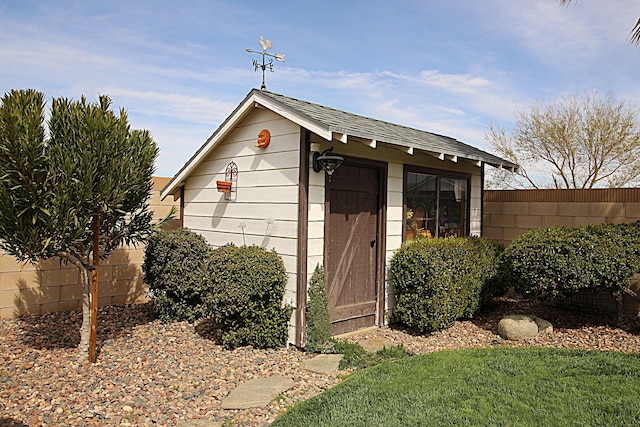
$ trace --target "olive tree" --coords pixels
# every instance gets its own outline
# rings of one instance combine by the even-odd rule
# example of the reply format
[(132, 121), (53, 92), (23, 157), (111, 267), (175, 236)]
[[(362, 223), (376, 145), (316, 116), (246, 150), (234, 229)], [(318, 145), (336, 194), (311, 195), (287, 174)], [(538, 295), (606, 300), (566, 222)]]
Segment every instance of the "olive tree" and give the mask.
[[(148, 200), (151, 193), (151, 178), (158, 149), (148, 131), (131, 130), (124, 109), (117, 114), (110, 109), (111, 100), (101, 95), (96, 103), (88, 103), (84, 96), (79, 102), (62, 98), (53, 99), (48, 122), (45, 118), (44, 94), (33, 90), (13, 90), (2, 97), (0, 107), (0, 247), (21, 261), (33, 263), (56, 256), (80, 269), (83, 290), (82, 312), (83, 318), (80, 334), (79, 359), (85, 362), (88, 358), (91, 317), (91, 284), (92, 260), (95, 250), (102, 259), (123, 244), (134, 244), (144, 241), (150, 230), (153, 213), (149, 211)], [(93, 243), (92, 220), (99, 218), (98, 248)]]
[(492, 124), (485, 137), (498, 154), (511, 160), (520, 165), (518, 174), (494, 174), (487, 185), (493, 188), (518, 188), (522, 187), (541, 188), (568, 188), (623, 187), (637, 185), (640, 180), (640, 158), (637, 154), (640, 149), (640, 128), (637, 109), (628, 105), (623, 101), (616, 101), (610, 96), (602, 96), (593, 91), (583, 97), (571, 96), (560, 97), (550, 101), (536, 103), (516, 112), (513, 129), (509, 132), (499, 125)]

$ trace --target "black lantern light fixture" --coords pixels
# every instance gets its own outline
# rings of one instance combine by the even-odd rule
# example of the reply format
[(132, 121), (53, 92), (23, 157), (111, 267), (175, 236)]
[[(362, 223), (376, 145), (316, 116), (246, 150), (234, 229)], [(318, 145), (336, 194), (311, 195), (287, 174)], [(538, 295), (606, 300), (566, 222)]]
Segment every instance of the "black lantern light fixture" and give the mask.
[(318, 172), (325, 170), (329, 178), (329, 182), (331, 182), (331, 178), (336, 169), (343, 163), (344, 159), (341, 155), (333, 154), (333, 147), (332, 147), (320, 153), (318, 152), (314, 152), (313, 157), (313, 171)]

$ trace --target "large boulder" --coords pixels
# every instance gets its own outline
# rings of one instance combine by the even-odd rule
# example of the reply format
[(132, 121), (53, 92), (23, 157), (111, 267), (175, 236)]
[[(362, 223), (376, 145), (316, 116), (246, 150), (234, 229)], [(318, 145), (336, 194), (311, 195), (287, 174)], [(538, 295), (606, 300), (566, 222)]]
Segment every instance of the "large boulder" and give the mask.
[(553, 334), (553, 327), (551, 323), (545, 320), (532, 315), (525, 315), (519, 314), (517, 315), (510, 315), (501, 319), (498, 324), (498, 332), (501, 337), (508, 340), (517, 340), (534, 337), (540, 334)]

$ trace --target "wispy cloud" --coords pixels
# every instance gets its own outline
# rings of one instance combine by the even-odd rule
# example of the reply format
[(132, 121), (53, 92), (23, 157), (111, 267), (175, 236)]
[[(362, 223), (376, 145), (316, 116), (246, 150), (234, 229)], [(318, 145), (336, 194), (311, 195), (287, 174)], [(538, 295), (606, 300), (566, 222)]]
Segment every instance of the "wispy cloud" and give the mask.
[(455, 93), (460, 92), (464, 92), (468, 93), (493, 86), (489, 80), (480, 76), (476, 76), (469, 74), (459, 74), (443, 73), (437, 70), (423, 70), (417, 76), (406, 75), (390, 72), (385, 72), (381, 75), (397, 79), (402, 80), (424, 86), (434, 87)]
[(525, 50), (536, 57), (540, 62), (562, 68), (568, 72), (593, 61), (600, 61), (611, 52), (626, 48), (626, 37), (636, 19), (640, 16), (640, 3), (635, 0), (621, 0), (614, 3), (588, 2), (574, 2), (564, 8), (557, 1), (545, 1), (529, 2), (526, 7), (518, 3), (507, 3), (497, 0), (488, 0), (481, 6), (477, 6), (478, 15), (484, 16), (480, 24), (497, 33), (502, 33), (518, 47)]
[[(490, 76), (467, 73), (458, 74), (441, 72), (437, 70), (423, 70), (411, 75), (388, 71), (366, 73), (328, 72), (288, 69), (285, 77), (289, 84), (307, 85), (316, 88), (316, 93), (326, 93), (317, 88), (328, 88), (327, 95), (312, 97), (307, 100), (339, 108), (348, 99), (348, 111), (433, 132), (452, 136), (476, 146), (484, 146), (484, 133), (492, 120), (511, 121), (517, 102), (531, 102), (531, 98), (510, 85), (500, 73)], [(304, 88), (293, 87), (293, 92)]]
[(132, 127), (149, 129), (160, 148), (160, 154), (156, 164), (156, 173), (165, 176), (172, 176), (177, 170), (178, 166), (186, 162), (197, 149), (202, 145), (215, 129), (233, 110), (238, 103), (216, 101), (206, 97), (190, 96), (178, 93), (168, 93), (149, 91), (139, 91), (116, 87), (106, 87), (107, 94), (118, 104), (126, 107)]
[(108, 86), (104, 88), (110, 97), (125, 105), (135, 105), (128, 111), (151, 117), (162, 117), (189, 123), (210, 124), (222, 121), (236, 107), (235, 103), (215, 101), (209, 98), (190, 96), (178, 93), (166, 93), (151, 91), (139, 91), (123, 88)]
[(318, 70), (311, 70), (300, 68), (286, 68), (279, 71), (273, 76), (268, 76), (270, 80), (286, 82), (293, 85), (312, 85), (327, 88), (350, 90), (367, 90), (381, 83), (376, 74), (363, 72), (330, 71)]

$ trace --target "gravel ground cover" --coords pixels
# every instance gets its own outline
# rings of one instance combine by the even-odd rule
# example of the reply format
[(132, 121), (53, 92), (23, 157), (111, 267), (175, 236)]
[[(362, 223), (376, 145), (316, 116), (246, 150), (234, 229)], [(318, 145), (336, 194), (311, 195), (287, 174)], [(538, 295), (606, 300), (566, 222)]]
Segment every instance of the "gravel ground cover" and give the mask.
[[(80, 316), (78, 312), (28, 316), (13, 320), (0, 319), (0, 426), (178, 426), (201, 425), (240, 426), (267, 426), (287, 408), (297, 402), (311, 397), (340, 382), (345, 373), (323, 375), (301, 370), (300, 363), (313, 356), (295, 349), (258, 350), (247, 347), (231, 351), (225, 350), (211, 339), (210, 325), (205, 321), (195, 325), (182, 322), (165, 325), (152, 319), (146, 304), (121, 307), (108, 307), (100, 311), (98, 329), (98, 361), (94, 366), (79, 365), (76, 360)], [(566, 311), (548, 305), (528, 303), (512, 298), (503, 298), (496, 301), (472, 320), (457, 322), (448, 330), (423, 336), (402, 329), (382, 328), (351, 336), (350, 341), (375, 338), (385, 338), (397, 344), (402, 344), (413, 354), (472, 347), (511, 346), (525, 347), (539, 346), (640, 352), (640, 331), (639, 327), (614, 327), (614, 319)], [(267, 377), (273, 375), (291, 377), (296, 384), (267, 407), (242, 410), (221, 410), (221, 401), (238, 385), (250, 379)], [(497, 323), (502, 316), (517, 313), (534, 314), (554, 323), (554, 335), (515, 342), (503, 341), (497, 334)]]

